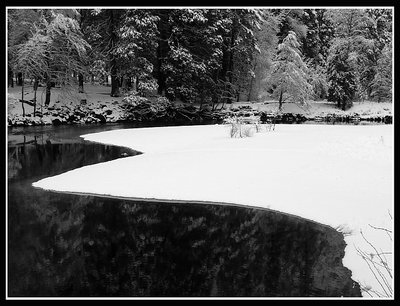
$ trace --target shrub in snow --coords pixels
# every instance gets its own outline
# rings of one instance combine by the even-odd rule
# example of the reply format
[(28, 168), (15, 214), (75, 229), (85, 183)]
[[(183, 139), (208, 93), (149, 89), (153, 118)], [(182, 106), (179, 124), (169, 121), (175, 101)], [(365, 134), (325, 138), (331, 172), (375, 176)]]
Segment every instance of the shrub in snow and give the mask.
[[(235, 117), (231, 117), (229, 118), (225, 118), (224, 121), (225, 124), (230, 124), (230, 137), (233, 138), (237, 138), (237, 137), (241, 138), (250, 137), (254, 135), (254, 130), (256, 129), (257, 130), (256, 124), (243, 124), (243, 122), (239, 119)], [(262, 130), (258, 127), (258, 131)]]
[(239, 123), (235, 123), (233, 122), (231, 123), (230, 134), (231, 138), (237, 137), (239, 135), (239, 131), (240, 129), (241, 128)]
[(263, 128), (263, 127), (260, 123), (256, 123), (255, 126), (256, 133), (262, 132)]
[(161, 117), (166, 117), (170, 115), (175, 112), (175, 107), (173, 103), (166, 98), (159, 96), (155, 98), (151, 99), (139, 96), (135, 94), (131, 94), (124, 97), (123, 102), (123, 107), (125, 110), (128, 119), (138, 120), (139, 121), (146, 120), (151, 121)]
[(252, 125), (244, 125), (240, 127), (242, 128), (241, 131), (241, 137), (252, 137), (254, 134), (254, 126)]
[(124, 106), (127, 107), (134, 107), (142, 103), (144, 103), (148, 102), (148, 99), (134, 94), (130, 94), (130, 95), (125, 96), (122, 101)]

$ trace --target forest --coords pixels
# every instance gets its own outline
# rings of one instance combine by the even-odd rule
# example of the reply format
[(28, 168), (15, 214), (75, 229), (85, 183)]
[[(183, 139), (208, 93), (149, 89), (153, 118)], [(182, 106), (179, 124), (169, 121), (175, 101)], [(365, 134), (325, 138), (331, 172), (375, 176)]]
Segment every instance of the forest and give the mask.
[(262, 101), (268, 98), (277, 100), (280, 106), (287, 101), (303, 103), (325, 99), (335, 103), (338, 108), (345, 110), (352, 106), (353, 101), (392, 101), (392, 9), (312, 9), (260, 9), (256, 8), (234, 9), (176, 9), (14, 9), (8, 9), (7, 27), (8, 33), (8, 87), (20, 86), (29, 81), (36, 92), (38, 85), (46, 88), (45, 105), (50, 103), (51, 88), (55, 86), (75, 86), (83, 93), (85, 81), (110, 86), (110, 97), (129, 95), (136, 97), (159, 96), (189, 104), (216, 106), (237, 101)]

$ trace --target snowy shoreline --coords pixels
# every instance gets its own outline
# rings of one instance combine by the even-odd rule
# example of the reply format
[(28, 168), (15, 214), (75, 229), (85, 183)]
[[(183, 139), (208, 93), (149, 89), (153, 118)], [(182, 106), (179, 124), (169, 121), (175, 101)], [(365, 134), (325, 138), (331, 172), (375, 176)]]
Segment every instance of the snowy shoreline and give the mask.
[(347, 245), (343, 264), (353, 272), (353, 279), (364, 285), (379, 286), (366, 265), (355, 250), (356, 245), (362, 249), (367, 246), (360, 236), (359, 230), (385, 251), (393, 251), (393, 246), (380, 232), (372, 231), (368, 224), (392, 229), (392, 225), (387, 216), (387, 211), (393, 211), (393, 133), (391, 125), (369, 126), (278, 125), (275, 132), (256, 133), (252, 138), (233, 139), (228, 136), (228, 127), (220, 125), (207, 126), (192, 126), (117, 130), (80, 136), (86, 140), (131, 148), (144, 154), (80, 168), (36, 182), (33, 186), (55, 191), (139, 198), (152, 198), (188, 201), (230, 202), (253, 207), (261, 207), (295, 215), (334, 227), (342, 226), (353, 233), (345, 238)]

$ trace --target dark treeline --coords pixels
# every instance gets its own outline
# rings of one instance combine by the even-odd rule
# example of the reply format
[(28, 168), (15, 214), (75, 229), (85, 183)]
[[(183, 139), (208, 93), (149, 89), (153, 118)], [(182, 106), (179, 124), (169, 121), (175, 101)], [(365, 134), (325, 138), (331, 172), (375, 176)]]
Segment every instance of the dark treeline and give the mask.
[(8, 58), (9, 86), (20, 85), (27, 79), (45, 84), (47, 89), (46, 104), (50, 102), (50, 89), (56, 83), (62, 86), (78, 83), (80, 93), (84, 91), (84, 80), (110, 85), (110, 95), (114, 97), (130, 92), (141, 96), (160, 95), (172, 100), (216, 106), (236, 101), (258, 101), (270, 96), (282, 103), (286, 101), (304, 102), (308, 100), (328, 99), (344, 109), (349, 108), (354, 100), (391, 100), (392, 91), (392, 9), (324, 9), (315, 9), (8, 9)]

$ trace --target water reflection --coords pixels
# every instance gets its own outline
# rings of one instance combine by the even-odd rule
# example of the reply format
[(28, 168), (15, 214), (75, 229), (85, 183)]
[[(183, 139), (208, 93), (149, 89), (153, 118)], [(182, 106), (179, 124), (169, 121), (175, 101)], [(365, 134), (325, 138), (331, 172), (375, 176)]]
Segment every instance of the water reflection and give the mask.
[(44, 176), (53, 175), (78, 167), (121, 157), (122, 153), (137, 154), (124, 148), (94, 144), (81, 141), (66, 143), (53, 143), (51, 138), (45, 140), (26, 134), (25, 142), (9, 145), (8, 154), (9, 171), (8, 190), (8, 287), (10, 296), (342, 296), (359, 295), (359, 289), (350, 278), (350, 271), (340, 265), (344, 250), (344, 238), (331, 228), (302, 219), (270, 211), (227, 206), (154, 203), (49, 192), (31, 187), (31, 183)]
[(55, 175), (67, 171), (87, 165), (106, 161), (125, 156), (139, 154), (131, 149), (93, 143), (85, 143), (81, 140), (60, 143), (50, 138), (45, 139), (34, 136), (28, 137), (23, 135), (23, 141), (12, 145), (8, 145), (8, 179), (11, 183), (16, 180), (22, 180), (26, 179), (37, 180), (42, 177)]

